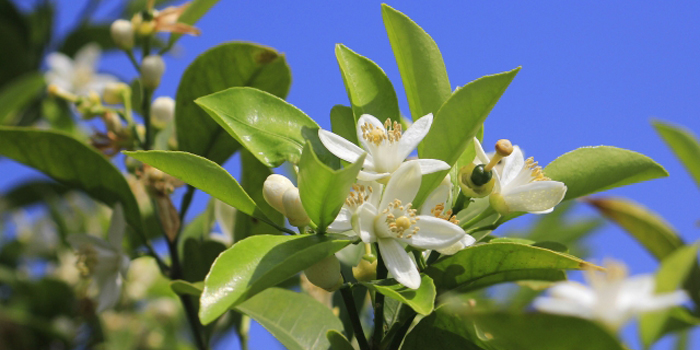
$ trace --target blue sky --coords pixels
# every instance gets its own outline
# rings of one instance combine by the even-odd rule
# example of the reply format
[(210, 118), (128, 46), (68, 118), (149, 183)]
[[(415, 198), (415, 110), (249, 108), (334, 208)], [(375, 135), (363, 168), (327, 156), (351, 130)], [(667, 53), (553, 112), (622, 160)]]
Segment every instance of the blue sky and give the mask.
[[(610, 145), (641, 152), (663, 165), (671, 177), (608, 191), (604, 195), (627, 197), (642, 203), (667, 219), (687, 241), (698, 240), (700, 214), (700, 192), (680, 164), (657, 136), (650, 124), (652, 117), (684, 125), (700, 134), (700, 48), (698, 44), (700, 3), (688, 1), (666, 2), (581, 2), (547, 1), (534, 2), (420, 1), (397, 1), (389, 4), (408, 15), (429, 33), (441, 49), (452, 85), (460, 86), (481, 76), (523, 67), (485, 123), (485, 145), (491, 146), (498, 138), (509, 138), (542, 164), (547, 164), (561, 154), (581, 146)], [(409, 111), (395, 61), (382, 23), (380, 2), (368, 1), (343, 2), (323, 1), (222, 1), (196, 25), (203, 31), (201, 37), (183, 37), (174, 57), (167, 58), (166, 76), (156, 95), (174, 95), (182, 72), (197, 55), (216, 44), (238, 40), (260, 43), (274, 48), (285, 54), (292, 71), (293, 81), (288, 101), (307, 113), (323, 127), (329, 128), (329, 109), (336, 104), (349, 104), (334, 54), (334, 44), (341, 43), (373, 60), (384, 69), (396, 88), (402, 111), (408, 115)], [(626, 262), (633, 273), (653, 272), (657, 266), (653, 258), (616, 226), (608, 225), (589, 240), (595, 248), (594, 262), (610, 256)], [(33, 172), (4, 161), (0, 190), (19, 182)], [(84, 1), (56, 1), (61, 8), (58, 30), (64, 32)], [(123, 55), (108, 55), (102, 65), (107, 70), (134, 73)], [(197, 213), (207, 198), (198, 193), (191, 215)], [(632, 329), (624, 332), (631, 347), (638, 348)], [(582, 205), (576, 213), (591, 215), (592, 211)], [(527, 225), (528, 218), (511, 223), (516, 227)], [(105, 1), (104, 9), (112, 8), (113, 1)], [(236, 174), (232, 161), (226, 167)], [(102, 10), (97, 13), (106, 17), (110, 11)], [(657, 349), (665, 349), (669, 342), (663, 342)]]

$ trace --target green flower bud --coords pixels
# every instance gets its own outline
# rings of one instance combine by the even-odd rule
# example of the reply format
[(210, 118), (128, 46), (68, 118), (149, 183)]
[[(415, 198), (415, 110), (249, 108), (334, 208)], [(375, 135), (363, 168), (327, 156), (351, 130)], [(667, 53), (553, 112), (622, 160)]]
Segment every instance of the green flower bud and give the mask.
[(134, 32), (133, 27), (131, 22), (123, 19), (118, 19), (111, 24), (110, 30), (111, 36), (117, 47), (123, 50), (130, 50), (134, 45)]

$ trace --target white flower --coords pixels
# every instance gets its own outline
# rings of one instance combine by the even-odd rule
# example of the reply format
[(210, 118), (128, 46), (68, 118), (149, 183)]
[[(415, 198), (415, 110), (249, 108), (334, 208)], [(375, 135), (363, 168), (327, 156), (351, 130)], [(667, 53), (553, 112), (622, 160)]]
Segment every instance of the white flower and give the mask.
[(100, 58), (101, 52), (99, 47), (96, 43), (91, 43), (80, 49), (75, 55), (75, 59), (72, 59), (64, 54), (57, 52), (52, 53), (47, 56), (47, 64), (50, 70), (45, 73), (45, 78), (48, 84), (54, 84), (62, 89), (77, 95), (86, 96), (89, 92), (93, 91), (101, 95), (106, 85), (109, 83), (118, 81), (115, 77), (105, 74), (100, 74), (96, 73), (97, 66)]
[[(323, 129), (319, 129), (319, 138), (326, 148), (340, 159), (353, 163), (364, 153), (368, 153), (363, 165), (363, 169), (358, 175), (358, 179), (365, 181), (372, 181), (387, 180), (399, 167), (427, 134), (433, 121), (433, 115), (429, 114), (419, 119), (403, 134), (401, 125), (395, 121), (392, 125), (389, 119), (383, 124), (373, 116), (364, 113), (358, 121), (357, 135), (364, 150), (351, 142), (333, 133)], [(420, 165), (421, 175), (449, 169), (449, 165), (441, 160), (427, 159), (409, 160)]]
[(543, 312), (573, 316), (598, 321), (613, 330), (617, 330), (636, 315), (640, 313), (668, 308), (685, 302), (689, 298), (683, 290), (658, 295), (654, 294), (655, 286), (655, 280), (653, 275), (640, 275), (626, 279), (626, 267), (618, 263), (611, 262), (606, 264), (608, 270), (607, 274), (591, 271), (587, 275), (590, 287), (571, 281), (565, 281), (557, 283), (549, 290), (549, 297), (538, 297), (533, 304), (536, 309)]
[[(450, 176), (448, 174), (440, 184), (428, 197), (421, 208), (420, 215), (432, 216), (443, 219), (458, 225), (459, 222), (453, 214), (451, 209), (447, 209), (450, 202), (449, 198), (452, 190), (452, 184)], [(465, 248), (475, 243), (475, 238), (466, 234), (460, 240), (446, 248), (436, 250), (441, 254), (448, 255), (452, 255)]]
[(329, 232), (341, 233), (353, 230), (353, 218), (360, 206), (366, 202), (371, 203), (374, 207), (378, 207), (382, 192), (384, 186), (374, 181), (358, 181), (352, 185), (351, 190), (345, 202), (335, 220), (327, 228)]
[(99, 290), (97, 311), (100, 312), (112, 307), (118, 302), (122, 283), (126, 275), (130, 262), (129, 256), (123, 253), (122, 246), (122, 240), (126, 227), (126, 223), (122, 207), (120, 203), (114, 207), (108, 234), (108, 241), (91, 235), (83, 234), (73, 234), (66, 239), (77, 252), (78, 258), (77, 264), (83, 277), (92, 277), (94, 283)]
[(352, 219), (353, 226), (365, 243), (377, 242), (381, 255), (388, 270), (398, 282), (412, 289), (417, 289), (420, 285), (421, 280), (419, 272), (413, 259), (404, 249), (404, 243), (420, 249), (429, 249), (433, 250), (444, 249), (463, 239), (466, 234), (459, 226), (447, 220), (428, 215), (416, 215), (417, 210), (412, 208), (412, 201), (418, 192), (421, 182), (421, 166), (416, 162), (405, 162), (394, 172), (385, 189), (378, 207), (368, 200), (360, 205)]

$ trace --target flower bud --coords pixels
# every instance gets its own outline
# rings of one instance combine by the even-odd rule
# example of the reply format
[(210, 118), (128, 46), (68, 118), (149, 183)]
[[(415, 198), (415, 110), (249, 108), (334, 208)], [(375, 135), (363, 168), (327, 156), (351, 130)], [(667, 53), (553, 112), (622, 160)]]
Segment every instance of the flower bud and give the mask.
[(106, 85), (102, 96), (105, 103), (110, 104), (121, 104), (124, 102), (123, 93), (126, 91), (130, 90), (130, 87), (126, 84), (122, 82), (116, 83), (109, 83)]
[(376, 279), (376, 274), (377, 260), (370, 262), (365, 259), (361, 259), (358, 265), (352, 268), (353, 275), (357, 281), (362, 282), (367, 282)]
[(131, 22), (123, 19), (118, 19), (112, 23), (110, 30), (111, 36), (117, 47), (123, 50), (130, 50), (134, 45), (134, 32), (133, 27)]
[(465, 196), (469, 197), (480, 198), (487, 196), (492, 192), (495, 183), (495, 179), (493, 176), (492, 171), (486, 170), (483, 164), (477, 165), (473, 163), (462, 167), (459, 172), (458, 176), (460, 188), (461, 188)]
[(163, 59), (158, 55), (149, 55), (143, 59), (142, 64), (141, 71), (142, 83), (145, 87), (149, 88), (154, 89), (158, 87), (165, 69), (165, 65)]
[(337, 290), (342, 283), (342, 278), (340, 272), (340, 263), (334, 254), (321, 260), (304, 271), (304, 273), (308, 280), (313, 284), (330, 292)]
[(283, 202), (283, 196), (286, 191), (294, 186), (290, 180), (284, 176), (277, 174), (273, 174), (268, 176), (263, 185), (263, 196), (268, 204), (281, 213), (285, 214)]
[(299, 191), (296, 187), (292, 187), (284, 192), (283, 199), (283, 203), (285, 215), (288, 219), (290, 224), (297, 227), (302, 227), (307, 225), (310, 223), (310, 219), (304, 209), (300, 198)]
[(175, 108), (175, 102), (172, 98), (168, 97), (157, 97), (153, 102), (151, 106), (151, 123), (155, 128), (160, 129), (164, 128), (173, 120)]
[[(136, 31), (137, 34), (143, 37), (153, 35), (155, 32), (155, 28), (156, 24), (153, 20), (153, 15), (146, 12), (139, 12), (133, 16), (131, 21), (132, 29)], [(144, 14), (145, 14), (147, 18), (144, 18)]]

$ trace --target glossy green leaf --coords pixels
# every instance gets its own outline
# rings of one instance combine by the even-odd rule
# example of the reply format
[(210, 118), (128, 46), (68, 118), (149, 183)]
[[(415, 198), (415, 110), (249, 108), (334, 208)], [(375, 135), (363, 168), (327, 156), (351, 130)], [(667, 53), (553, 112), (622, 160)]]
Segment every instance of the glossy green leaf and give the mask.
[[(188, 6), (178, 19), (178, 23), (193, 25), (211, 9), (219, 0), (192, 0)], [(168, 47), (172, 47), (183, 34), (175, 33), (171, 33), (168, 43)]]
[(244, 313), (256, 321), (266, 329), (289, 350), (325, 350), (331, 347), (326, 335), (330, 331), (340, 332), (343, 328), (342, 324), (329, 308), (320, 303), (308, 295), (278, 288), (269, 288), (236, 307), (237, 311)]
[(597, 198), (585, 200), (607, 218), (619, 225), (632, 236), (653, 255), (660, 261), (677, 249), (683, 246), (683, 242), (672, 226), (661, 217), (647, 208), (630, 200), (619, 198)]
[(438, 47), (431, 37), (419, 26), (404, 14), (383, 3), (382, 8), (382, 14), (387, 33), (396, 59), (406, 93), (413, 121), (427, 114), (437, 112), (452, 93), (452, 87), (449, 81), (443, 59)]
[[(679, 248), (665, 257), (662, 261), (659, 269), (656, 275), (656, 287), (655, 292), (659, 294), (672, 292), (682, 288), (691, 271), (697, 266), (698, 248), (697, 243)], [(640, 320), (640, 333), (643, 344), (647, 348), (663, 336), (666, 325), (671, 316), (672, 310), (668, 309), (643, 314)]]
[(217, 241), (207, 240), (200, 240), (193, 238), (188, 238), (184, 243), (183, 249), (185, 253), (181, 256), (182, 272), (182, 279), (191, 282), (196, 282), (203, 281), (209, 271), (210, 267), (216, 259), (226, 248), (224, 244)]
[(433, 311), (436, 294), (435, 286), (431, 278), (424, 274), (421, 277), (421, 284), (418, 290), (414, 290), (406, 287), (392, 279), (378, 281), (366, 282), (361, 283), (370, 290), (381, 293), (387, 297), (397, 300), (409, 306), (418, 313), (424, 315), (428, 315)]
[(330, 344), (330, 348), (333, 350), (355, 350), (349, 340), (341, 333), (337, 331), (333, 330), (329, 330), (326, 334), (326, 336)]
[(249, 215), (263, 219), (267, 219), (256, 204), (233, 177), (219, 165), (207, 159), (190, 153), (177, 151), (132, 151), (123, 153), (173, 176), (201, 190)]
[(337, 44), (335, 51), (345, 85), (352, 107), (355, 123), (363, 113), (375, 116), (382, 122), (388, 118), (396, 122), (400, 121), (399, 105), (393, 86), (383, 70), (375, 63), (367, 58), (358, 54), (341, 44)]
[(285, 58), (270, 48), (250, 43), (233, 42), (216, 46), (197, 57), (186, 70), (179, 84), (176, 99), (176, 112), (175, 119), (179, 149), (200, 155), (221, 165), (238, 147), (238, 143), (233, 139), (204, 111), (194, 103), (197, 98), (233, 87), (249, 86), (268, 92), (281, 98), (287, 97), (291, 82), (291, 74)]
[(443, 258), (428, 267), (425, 271), (433, 280), (439, 291), (444, 291), (456, 288), (471, 290), (473, 286), (483, 287), (488, 286), (479, 280), (487, 277), (488, 285), (525, 279), (532, 280), (534, 276), (514, 274), (513, 271), (545, 269), (543, 270), (554, 270), (596, 268), (595, 266), (573, 256), (534, 246), (516, 243), (488, 243), (474, 245), (463, 250), (454, 255)]
[(441, 307), (430, 315), (421, 319), (419, 323), (409, 331), (401, 346), (401, 350), (420, 350), (429, 349), (452, 350), (480, 350), (484, 349), (493, 350), (495, 348), (481, 347), (475, 343), (474, 325), (461, 315), (455, 312), (453, 308)]
[(202, 292), (203, 286), (203, 282), (198, 282), (192, 283), (182, 280), (174, 280), (170, 282), (170, 287), (175, 294), (183, 295), (200, 296)]
[[(139, 231), (143, 230), (143, 224), (138, 204), (126, 180), (119, 170), (104, 156), (92, 148), (65, 134), (53, 131), (16, 127), (0, 127), (0, 155), (4, 156), (39, 170), (65, 186), (82, 190), (92, 197), (108, 205), (112, 206), (119, 202), (123, 204), (126, 220), (133, 229)], [(131, 237), (132, 245), (142, 242), (138, 238)]]
[(318, 125), (310, 118), (300, 110), (281, 99), (268, 93), (250, 88), (231, 88), (223, 91), (199, 98), (195, 102), (204, 108), (212, 118), (240, 143), (268, 167), (276, 167), (287, 161), (297, 164), (307, 139), (313, 139), (318, 141)]
[[(465, 152), (472, 139), (480, 129), (484, 121), (516, 75), (521, 68), (517, 68), (508, 72), (482, 77), (456, 90), (439, 109), (436, 114), (429, 132), (418, 147), (419, 158), (436, 159), (442, 160), (453, 166)], [(419, 206), (433, 189), (442, 181), (450, 170), (446, 170), (425, 176), (421, 184), (421, 188), (413, 204)]]
[(199, 318), (205, 324), (210, 323), (230, 308), (235, 306), (254, 295), (291, 277), (322, 259), (331, 255), (351, 243), (347, 237), (312, 235), (280, 236), (271, 235), (259, 235), (249, 237), (235, 244), (224, 252), (217, 258), (205, 280), (205, 287), (200, 302)]
[(352, 108), (341, 105), (335, 105), (331, 110), (330, 116), (332, 131), (336, 134), (357, 145), (359, 145), (356, 130), (357, 123), (353, 114)]
[(298, 184), (301, 200), (305, 210), (311, 220), (316, 223), (318, 232), (325, 232), (326, 227), (332, 223), (335, 219), (349, 194), (351, 187), (355, 182), (357, 176), (363, 165), (366, 154), (361, 157), (354, 163), (344, 169), (334, 170), (323, 164), (314, 153), (310, 143), (306, 143), (299, 164)]
[(683, 127), (673, 125), (659, 121), (654, 121), (652, 124), (663, 139), (682, 163), (693, 178), (697, 185), (700, 186), (700, 139), (691, 131)]
[(564, 182), (568, 188), (565, 199), (572, 199), (617, 187), (639, 182), (668, 176), (667, 172), (663, 167), (646, 156), (633, 151), (607, 146), (580, 148), (562, 155), (544, 168), (544, 174), (554, 180)]
[(24, 107), (39, 95), (43, 91), (45, 84), (43, 76), (37, 72), (33, 72), (24, 75), (12, 81), (0, 90), (0, 125), (15, 125), (16, 121), (12, 115)]

